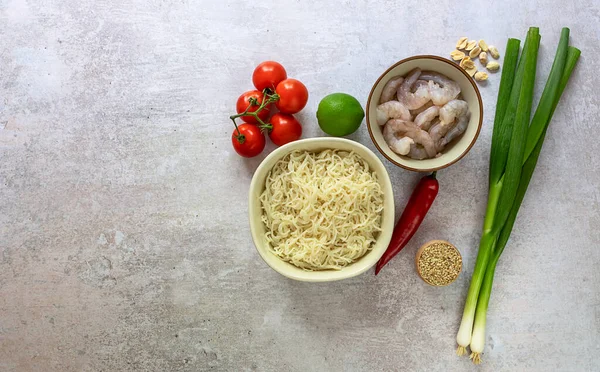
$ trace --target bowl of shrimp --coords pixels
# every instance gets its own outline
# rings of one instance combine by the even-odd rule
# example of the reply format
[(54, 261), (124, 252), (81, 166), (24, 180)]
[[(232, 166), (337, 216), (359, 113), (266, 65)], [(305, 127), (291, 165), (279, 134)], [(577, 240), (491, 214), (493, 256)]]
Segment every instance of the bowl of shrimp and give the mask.
[(477, 139), (482, 125), (483, 115), (483, 106), (480, 93), (476, 84), (466, 71), (452, 61), (434, 55), (418, 55), (399, 61), (386, 70), (375, 82), (368, 98), (366, 119), (370, 136), (378, 150), (390, 161), (396, 165), (411, 171), (426, 172), (436, 171), (448, 167), (463, 158), (473, 146)]

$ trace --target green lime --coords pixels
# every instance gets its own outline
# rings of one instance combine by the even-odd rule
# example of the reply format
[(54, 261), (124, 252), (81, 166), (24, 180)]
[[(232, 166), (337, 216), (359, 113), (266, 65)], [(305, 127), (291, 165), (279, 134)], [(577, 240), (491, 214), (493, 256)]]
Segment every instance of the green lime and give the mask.
[(323, 98), (319, 104), (316, 115), (318, 120), (319, 125), (324, 132), (333, 136), (346, 136), (356, 131), (360, 126), (365, 115), (362, 106), (356, 98), (344, 93), (333, 93)]

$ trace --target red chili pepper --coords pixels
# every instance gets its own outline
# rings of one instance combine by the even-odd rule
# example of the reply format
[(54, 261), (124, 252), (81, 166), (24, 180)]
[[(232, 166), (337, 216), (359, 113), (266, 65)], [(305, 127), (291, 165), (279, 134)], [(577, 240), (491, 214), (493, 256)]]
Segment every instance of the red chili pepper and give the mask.
[(394, 229), (390, 243), (386, 251), (376, 265), (375, 274), (376, 276), (384, 265), (385, 266), (395, 255), (399, 253), (410, 240), (417, 230), (426, 215), (437, 195), (439, 189), (439, 185), (436, 176), (436, 171), (433, 174), (423, 177), (418, 184), (410, 197), (406, 207)]

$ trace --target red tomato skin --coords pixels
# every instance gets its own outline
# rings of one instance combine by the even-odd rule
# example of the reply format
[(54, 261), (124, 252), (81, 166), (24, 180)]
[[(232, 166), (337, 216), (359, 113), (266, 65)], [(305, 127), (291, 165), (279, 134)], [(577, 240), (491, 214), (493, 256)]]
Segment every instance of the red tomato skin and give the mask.
[[(239, 133), (237, 129), (234, 129), (231, 139), (232, 140), (232, 144), (235, 150), (240, 156), (250, 158), (259, 155), (264, 150), (266, 142), (264, 134), (261, 131), (256, 125), (245, 123), (238, 125)], [(244, 138), (243, 142), (242, 144), (238, 138), (240, 133)]]
[(253, 83), (257, 90), (262, 91), (266, 88), (274, 89), (279, 83), (287, 78), (287, 73), (284, 67), (280, 63), (273, 61), (266, 61), (259, 64), (255, 69), (253, 73), (252, 78)]
[[(238, 99), (236, 103), (236, 110), (238, 114), (242, 113), (247, 109), (250, 104), (249, 99), (252, 98), (256, 98), (259, 105), (262, 103), (263, 93), (257, 90), (251, 90), (243, 93)], [(268, 117), (270, 113), (270, 107), (266, 106), (258, 113), (258, 117), (262, 120), (265, 121)], [(241, 117), (241, 121), (242, 120), (248, 123), (257, 124), (258, 122), (255, 117), (247, 115)], [(259, 106), (252, 106), (250, 112), (255, 112)]]
[(305, 85), (297, 79), (286, 79), (279, 83), (274, 91), (279, 95), (279, 100), (275, 104), (279, 111), (288, 114), (294, 114), (302, 110), (305, 106), (308, 100), (308, 91)]
[(278, 146), (281, 146), (290, 142), (298, 140), (302, 134), (302, 126), (299, 121), (290, 114), (276, 113), (271, 118), (270, 122), (273, 127), (269, 134), (271, 141)]

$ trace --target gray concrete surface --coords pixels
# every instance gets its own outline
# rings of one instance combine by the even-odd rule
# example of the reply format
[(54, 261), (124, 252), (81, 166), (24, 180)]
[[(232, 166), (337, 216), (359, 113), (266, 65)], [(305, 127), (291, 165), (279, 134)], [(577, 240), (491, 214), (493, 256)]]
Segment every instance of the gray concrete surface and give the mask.
[[(597, 1), (418, 1), (404, 2), (246, 1), (130, 0), (118, 1), (0, 0), (0, 371), (600, 371), (600, 232), (600, 142), (598, 138), (600, 6)], [(257, 159), (243, 160), (231, 149), (229, 115), (239, 94), (251, 87), (250, 75), (257, 62), (275, 58), (310, 88), (309, 104), (299, 117), (304, 125), (304, 137), (322, 136), (314, 116), (320, 98), (337, 90), (353, 94), (364, 104), (372, 84), (384, 69), (403, 57), (425, 53), (447, 55), (459, 37), (483, 38), (503, 50), (507, 37), (524, 38), (529, 25), (540, 25), (542, 37), (536, 97), (547, 75), (562, 26), (571, 26), (572, 40), (584, 53), (557, 111), (517, 225), (499, 267), (490, 307), (484, 364), (478, 368), (454, 355), (455, 338), (473, 265), (486, 202), (487, 166), (499, 73), (481, 89), (485, 104), (485, 124), (479, 141), (465, 159), (439, 174), (442, 191), (414, 241), (377, 277), (370, 273), (346, 281), (319, 285), (294, 282), (281, 277), (262, 262), (251, 243), (247, 218), (247, 191), (254, 169), (272, 147)], [(419, 244), (434, 238), (448, 239), (460, 247), (466, 268), (457, 282), (446, 288), (429, 288), (416, 276), (413, 258)], [(394, 184), (398, 216), (418, 176), (386, 163)], [(374, 148), (364, 126), (350, 138)]]

